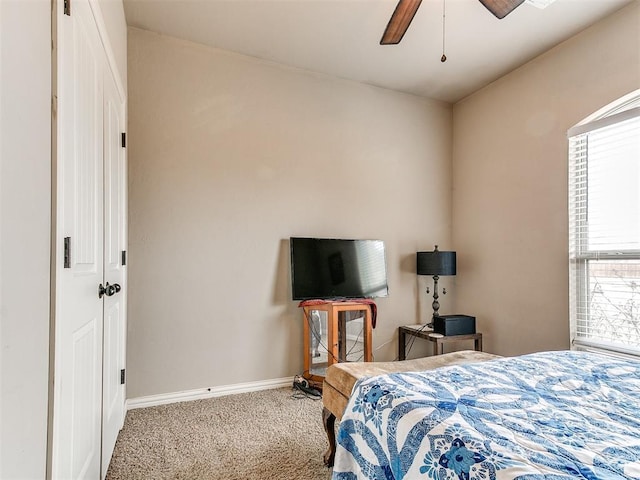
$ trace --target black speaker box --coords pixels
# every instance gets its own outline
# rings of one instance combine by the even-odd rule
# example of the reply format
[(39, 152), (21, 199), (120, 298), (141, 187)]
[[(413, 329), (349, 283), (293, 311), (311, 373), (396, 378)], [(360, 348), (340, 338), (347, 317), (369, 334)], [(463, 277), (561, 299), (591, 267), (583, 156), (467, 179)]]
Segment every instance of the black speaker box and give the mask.
[(471, 316), (455, 314), (457, 315), (439, 315), (433, 317), (433, 332), (447, 336), (460, 335), (475, 334), (476, 332), (475, 317)]

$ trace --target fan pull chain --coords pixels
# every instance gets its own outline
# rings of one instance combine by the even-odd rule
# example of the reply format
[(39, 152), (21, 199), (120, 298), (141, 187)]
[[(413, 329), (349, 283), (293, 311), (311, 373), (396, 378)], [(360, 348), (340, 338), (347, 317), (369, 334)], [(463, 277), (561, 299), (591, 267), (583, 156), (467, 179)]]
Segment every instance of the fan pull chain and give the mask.
[(443, 23), (442, 30), (442, 47), (443, 53), (441, 59), (442, 63), (446, 62), (447, 58), (445, 54), (445, 27), (446, 5), (446, 0), (443, 0), (443, 4), (442, 25)]

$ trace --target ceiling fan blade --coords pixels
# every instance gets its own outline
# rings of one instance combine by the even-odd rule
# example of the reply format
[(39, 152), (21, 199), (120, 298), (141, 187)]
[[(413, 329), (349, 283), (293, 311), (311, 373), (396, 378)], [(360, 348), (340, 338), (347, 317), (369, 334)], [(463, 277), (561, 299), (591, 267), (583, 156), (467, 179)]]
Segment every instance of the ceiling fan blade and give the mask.
[(399, 0), (399, 1), (388, 23), (380, 42), (381, 45), (392, 45), (397, 44), (401, 41), (413, 18), (422, 0)]
[(499, 19), (502, 19), (523, 3), (526, 0), (480, 0), (481, 3), (495, 16)]

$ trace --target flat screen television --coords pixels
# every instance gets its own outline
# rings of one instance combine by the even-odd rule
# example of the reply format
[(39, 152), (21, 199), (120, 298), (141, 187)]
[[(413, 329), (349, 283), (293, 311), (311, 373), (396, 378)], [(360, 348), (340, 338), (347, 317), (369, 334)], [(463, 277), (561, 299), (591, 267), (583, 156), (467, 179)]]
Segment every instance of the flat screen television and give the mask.
[(322, 299), (365, 298), (384, 297), (388, 296), (388, 290), (384, 242), (380, 240), (356, 240), (290, 237), (292, 294), (293, 300)]

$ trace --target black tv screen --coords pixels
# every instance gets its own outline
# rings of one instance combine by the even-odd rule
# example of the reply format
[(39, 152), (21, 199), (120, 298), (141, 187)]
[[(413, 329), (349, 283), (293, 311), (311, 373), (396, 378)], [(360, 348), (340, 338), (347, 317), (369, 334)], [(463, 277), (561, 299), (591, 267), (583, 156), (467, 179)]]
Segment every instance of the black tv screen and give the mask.
[(354, 240), (290, 237), (292, 293), (293, 300), (320, 299), (362, 298), (384, 297), (388, 295), (388, 290), (384, 243), (380, 240)]

